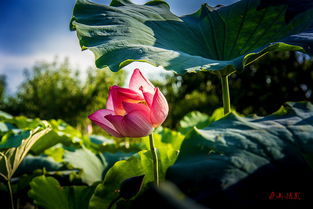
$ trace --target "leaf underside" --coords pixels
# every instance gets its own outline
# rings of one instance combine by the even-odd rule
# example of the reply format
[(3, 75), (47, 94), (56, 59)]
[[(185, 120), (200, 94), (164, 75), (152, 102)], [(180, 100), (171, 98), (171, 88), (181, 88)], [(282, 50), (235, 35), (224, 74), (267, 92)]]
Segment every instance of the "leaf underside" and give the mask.
[[(205, 4), (196, 12), (190, 15), (179, 17), (170, 12), (168, 4), (163, 1), (151, 1), (143, 5), (137, 5), (125, 0), (113, 0), (110, 6), (98, 4), (85, 0), (77, 0), (70, 25), (71, 29), (76, 31), (82, 48), (91, 50), (95, 55), (97, 68), (102, 68), (108, 66), (111, 70), (116, 71), (133, 61), (143, 61), (162, 66), (178, 73), (184, 73), (188, 71), (208, 70), (221, 75), (226, 75), (235, 71), (242, 71), (244, 67), (270, 51), (297, 50), (302, 50), (302, 47), (278, 42), (285, 39), (289, 44), (300, 43), (294, 40), (296, 36), (291, 36), (305, 31), (313, 22), (313, 6), (309, 1), (303, 0), (297, 1), (299, 5), (296, 11), (290, 12), (290, 5), (282, 0), (275, 4), (265, 4), (260, 0), (243, 0), (232, 5), (215, 9)], [(300, 45), (306, 44), (307, 39), (302, 38)]]

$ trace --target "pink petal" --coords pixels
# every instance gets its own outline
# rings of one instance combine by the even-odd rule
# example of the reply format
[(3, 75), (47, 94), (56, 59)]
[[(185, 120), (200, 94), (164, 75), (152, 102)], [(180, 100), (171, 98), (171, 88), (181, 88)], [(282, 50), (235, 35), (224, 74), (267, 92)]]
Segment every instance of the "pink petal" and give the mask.
[(105, 117), (106, 116), (110, 114), (114, 114), (114, 112), (110, 110), (105, 109), (101, 109), (92, 114), (87, 117), (96, 124), (98, 125), (111, 135), (117, 137), (122, 137), (122, 136), (115, 128)]
[(140, 111), (144, 112), (148, 121), (151, 118), (149, 117), (150, 113), (150, 109), (146, 104), (138, 103), (133, 103), (123, 102), (123, 106), (126, 112), (129, 113), (133, 112), (134, 111)]
[(114, 111), (114, 108), (112, 94), (112, 88), (116, 88), (116, 86), (111, 86), (109, 90), (108, 97), (106, 104), (106, 108), (110, 110)]
[(154, 94), (149, 93), (147, 92), (143, 92), (143, 95), (145, 100), (149, 107), (151, 107), (153, 100)]
[(107, 103), (107, 108), (113, 110), (114, 110), (115, 114), (120, 115), (124, 115), (126, 112), (123, 107), (123, 102), (139, 103), (144, 101), (144, 99), (140, 94), (133, 90), (116, 86), (112, 86), (109, 91), (109, 95)]
[(153, 127), (150, 121), (147, 117), (144, 111), (134, 111), (124, 116), (123, 123), (128, 137), (141, 137), (149, 135), (153, 131)]
[(124, 116), (116, 115), (108, 115), (104, 117), (111, 122), (114, 126), (117, 131), (123, 136), (121, 137), (126, 137), (127, 135), (127, 133), (123, 124), (123, 120)]
[(134, 111), (124, 116), (114, 115), (107, 115), (106, 117), (122, 135), (122, 137), (141, 137), (149, 135), (152, 131), (153, 127), (146, 115), (144, 111)]
[(162, 94), (158, 88), (157, 88), (153, 98), (153, 101), (151, 107), (150, 106), (151, 112), (150, 116), (151, 120), (152, 124), (153, 122), (154, 127), (156, 127), (162, 124), (166, 118), (168, 114), (169, 109), (167, 101), (163, 94)]
[(154, 93), (154, 86), (148, 79), (143, 76), (139, 69), (135, 69), (131, 77), (129, 85), (129, 88), (135, 90), (135, 91), (139, 91), (140, 90), (144, 92), (148, 92), (152, 94)]

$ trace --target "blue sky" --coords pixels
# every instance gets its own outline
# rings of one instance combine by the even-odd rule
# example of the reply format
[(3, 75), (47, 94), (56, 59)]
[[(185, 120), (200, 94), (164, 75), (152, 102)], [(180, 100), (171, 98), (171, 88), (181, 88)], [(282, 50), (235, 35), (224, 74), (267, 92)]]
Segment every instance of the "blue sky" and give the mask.
[[(69, 32), (69, 22), (72, 15), (72, 10), (76, 0), (1, 0), (0, 27), (0, 74), (5, 74), (7, 77), (7, 82), (10, 94), (14, 92), (23, 79), (23, 71), (25, 68), (30, 69), (37, 61), (52, 61), (56, 56), (61, 60), (67, 56), (70, 60), (72, 65), (83, 70), (90, 66), (94, 67), (94, 59), (92, 53), (88, 51), (81, 52), (75, 32)], [(200, 8), (200, 4), (207, 3), (212, 6), (219, 4), (230, 5), (238, 0), (167, 0), (171, 7), (172, 12), (180, 16), (192, 13)], [(94, 2), (108, 4), (111, 0), (94, 0)], [(145, 3), (145, 0), (133, 0), (133, 2), (138, 4)]]

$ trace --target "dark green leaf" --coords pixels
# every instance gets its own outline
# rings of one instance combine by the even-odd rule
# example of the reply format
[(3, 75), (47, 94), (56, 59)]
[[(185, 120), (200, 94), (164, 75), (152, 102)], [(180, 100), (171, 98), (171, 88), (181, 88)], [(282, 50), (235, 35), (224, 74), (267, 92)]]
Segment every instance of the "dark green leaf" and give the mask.
[[(112, 168), (108, 171), (105, 177), (103, 184), (99, 184), (96, 189), (94, 194), (91, 199), (89, 207), (93, 209), (100, 208), (107, 208), (111, 202), (119, 196), (119, 185), (125, 180), (134, 176), (145, 175), (144, 184), (148, 183), (153, 181), (153, 176), (151, 154), (149, 151), (141, 151), (133, 156), (127, 160), (120, 161), (116, 162)], [(162, 176), (164, 179), (164, 172)]]
[(285, 20), (287, 23), (296, 16), (300, 13), (301, 13), (310, 9), (313, 7), (313, 2), (309, 0), (302, 1), (286, 0), (274, 0), (276, 1), (261, 0), (259, 5), (257, 9), (263, 9), (272, 6), (277, 6), (282, 5), (287, 6), (287, 7), (285, 15)]
[(20, 146), (20, 145), (24, 139), (27, 139), (30, 135), (31, 132), (29, 131), (24, 131), (16, 129), (15, 130), (11, 130), (7, 132), (4, 136), (2, 136), (0, 143), (0, 149), (8, 149), (13, 147), (17, 147)]
[[(166, 209), (209, 209), (197, 204), (184, 195), (176, 186), (168, 182), (160, 183), (160, 187), (151, 187), (146, 190), (142, 195), (134, 200), (131, 204), (131, 205), (130, 209), (146, 209), (148, 204), (149, 205), (149, 209), (161, 209), (159, 208)], [(117, 209), (121, 209), (126, 208), (119, 205), (118, 205)]]
[(105, 152), (101, 154), (104, 156), (104, 157), (107, 163), (107, 166), (103, 172), (103, 177), (106, 173), (117, 161), (126, 160), (131, 157), (131, 156), (135, 154), (136, 153), (131, 153), (117, 152), (113, 153), (107, 152)]
[(140, 175), (142, 176), (137, 176), (129, 178), (125, 180), (121, 183), (120, 190), (120, 196), (125, 199), (130, 199), (136, 195), (141, 189), (143, 184), (144, 176), (145, 175)]
[(118, 145), (115, 140), (106, 138), (106, 137), (98, 135), (92, 135), (87, 138), (85, 138), (84, 142), (84, 146), (90, 150), (91, 150), (94, 152), (113, 152), (117, 150), (118, 149)]
[(299, 34), (293, 35), (283, 40), (285, 42), (289, 44), (300, 46), (304, 48), (305, 50), (305, 52), (309, 53), (312, 57), (313, 53), (313, 24), (310, 28)]
[(33, 173), (35, 170), (40, 169), (44, 169), (47, 171), (57, 171), (61, 169), (62, 165), (61, 163), (58, 163), (49, 158), (42, 156), (33, 156), (30, 155), (26, 156), (18, 168), (15, 174), (15, 176), (20, 176), (20, 175), (28, 173), (29, 174)]
[[(96, 4), (86, 0), (77, 0), (71, 22), (71, 29), (76, 30), (82, 49), (89, 49), (95, 54), (97, 67), (101, 68), (109, 66), (114, 72), (133, 61), (145, 61), (157, 65), (163, 66), (167, 69), (182, 73), (188, 71), (209, 70), (215, 73), (225, 75), (235, 71), (241, 71), (245, 65), (249, 64), (270, 51), (302, 50), (301, 47), (278, 43), (270, 44), (301, 32), (308, 28), (313, 22), (313, 10), (309, 1), (305, 0), (296, 1), (302, 8), (289, 15), (290, 8), (286, 9), (287, 5), (283, 4), (267, 5), (260, 7), (260, 0), (242, 0), (232, 5), (215, 9), (205, 4), (194, 14), (178, 17), (171, 12), (168, 4), (163, 1), (151, 1), (143, 5), (138, 5), (122, 0), (114, 0), (110, 6)], [(253, 56), (249, 55), (253, 51)], [(288, 15), (288, 21), (285, 20)]]
[[(288, 103), (274, 114), (264, 117), (241, 117), (236, 114), (232, 113), (203, 129), (196, 129), (187, 136), (182, 145), (180, 154), (175, 164), (168, 169), (167, 179), (178, 185), (183, 192), (200, 202), (212, 208), (268, 208), (274, 205), (268, 198), (271, 192), (293, 192), (298, 191), (310, 196), (313, 185), (313, 171), (309, 165), (313, 151), (313, 104), (304, 103)], [(280, 203), (279, 207), (286, 208), (300, 208), (309, 202), (304, 201), (296, 203), (286, 201)]]
[[(119, 196), (119, 185), (125, 180), (132, 177), (136, 176), (145, 175), (144, 182), (144, 186), (148, 183), (153, 182), (153, 168), (151, 152), (147, 150), (145, 150), (137, 153), (128, 159), (116, 162), (112, 168), (107, 172), (103, 184), (98, 185), (95, 192), (90, 201), (89, 207), (92, 209), (107, 208), (111, 202)], [(158, 150), (159, 164), (160, 179), (163, 180), (167, 168), (175, 162), (177, 155), (177, 150), (169, 146), (171, 145), (158, 146), (157, 143), (156, 137), (155, 136), (156, 146)]]
[(88, 209), (88, 203), (91, 196), (93, 192), (95, 187), (79, 186), (68, 186), (62, 187), (57, 180), (52, 177), (39, 176), (33, 179), (30, 184), (31, 189), (28, 194), (33, 200), (34, 198), (35, 203), (42, 207), (46, 209)]

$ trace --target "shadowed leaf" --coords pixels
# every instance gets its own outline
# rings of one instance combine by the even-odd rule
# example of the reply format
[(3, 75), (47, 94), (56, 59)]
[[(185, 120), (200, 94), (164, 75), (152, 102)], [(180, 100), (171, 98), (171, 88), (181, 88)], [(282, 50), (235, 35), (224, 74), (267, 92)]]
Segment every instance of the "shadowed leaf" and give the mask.
[[(231, 5), (215, 9), (205, 4), (196, 12), (190, 15), (179, 17), (170, 12), (169, 5), (163, 1), (151, 1), (143, 5), (137, 5), (128, 1), (114, 0), (110, 6), (98, 4), (85, 0), (77, 0), (70, 25), (72, 30), (76, 30), (82, 48), (91, 50), (95, 54), (97, 67), (102, 68), (108, 66), (111, 70), (116, 71), (135, 60), (143, 61), (163, 66), (167, 69), (180, 73), (188, 71), (208, 70), (221, 75), (226, 75), (232, 72), (243, 70), (244, 66), (253, 62), (269, 51), (302, 50), (301, 47), (289, 45), (284, 43), (276, 43), (292, 35), (305, 31), (313, 22), (313, 11), (310, 1), (304, 0), (297, 1), (296, 12), (291, 8), (294, 4), (274, 4), (262, 4), (261, 0), (243, 0)], [(294, 43), (290, 39), (288, 43)]]
[[(265, 117), (241, 117), (236, 114), (232, 113), (202, 129), (195, 128), (186, 138), (182, 144), (179, 156), (175, 164), (168, 169), (166, 178), (178, 185), (184, 193), (209, 207), (216, 208), (270, 208), (278, 206), (269, 201), (268, 197), (271, 192), (284, 192), (299, 191), (309, 196), (312, 195), (311, 189), (313, 185), (312, 181), (313, 175), (312, 165), (313, 147), (313, 105), (309, 103), (294, 103), (290, 102), (273, 114)], [(279, 208), (300, 208), (309, 203), (309, 198), (301, 202), (280, 202)]]

